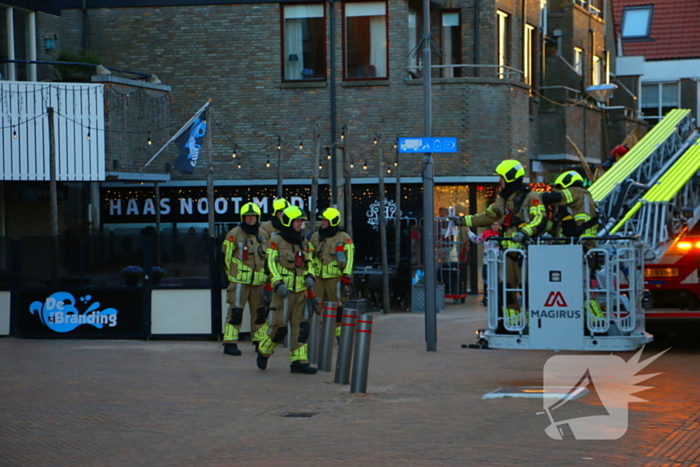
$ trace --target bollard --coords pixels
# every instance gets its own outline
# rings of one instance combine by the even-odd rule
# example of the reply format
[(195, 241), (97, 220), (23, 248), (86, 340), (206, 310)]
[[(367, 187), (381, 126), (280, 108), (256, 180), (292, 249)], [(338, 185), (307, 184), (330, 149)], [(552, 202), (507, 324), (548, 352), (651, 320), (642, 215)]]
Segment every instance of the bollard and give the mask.
[(331, 371), (332, 361), (333, 341), (335, 332), (335, 325), (337, 309), (337, 304), (334, 302), (324, 302), (322, 308), (322, 320), (321, 331), (320, 348), (318, 358), (318, 370), (330, 372)]
[(352, 355), (353, 345), (355, 330), (355, 324), (357, 317), (357, 310), (344, 308), (341, 323), (341, 332), (337, 355), (336, 372), (334, 382), (338, 384), (348, 384), (350, 380), (351, 359)]
[(372, 326), (372, 316), (368, 316), (364, 314), (357, 319), (356, 332), (356, 338), (352, 366), (352, 370), (351, 393), (366, 393), (370, 345)]
[(319, 345), (319, 315), (312, 312), (312, 316), (309, 320), (310, 324), (310, 335), (308, 341), (308, 357), (309, 363), (314, 364), (318, 363)]

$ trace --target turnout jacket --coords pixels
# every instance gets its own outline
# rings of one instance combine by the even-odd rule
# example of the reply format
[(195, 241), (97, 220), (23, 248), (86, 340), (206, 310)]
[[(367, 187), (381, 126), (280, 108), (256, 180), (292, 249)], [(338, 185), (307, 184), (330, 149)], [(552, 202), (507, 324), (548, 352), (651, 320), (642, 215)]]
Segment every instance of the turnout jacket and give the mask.
[(274, 288), (281, 280), (290, 292), (300, 292), (306, 290), (305, 279), (307, 275), (313, 275), (313, 271), (308, 256), (306, 239), (299, 244), (291, 243), (284, 239), (281, 234), (277, 233), (271, 237), (267, 251), (267, 264), (270, 275), (270, 283)]
[(543, 194), (542, 199), (545, 205), (555, 206), (559, 206), (564, 208), (566, 212), (561, 216), (561, 234), (568, 237), (591, 236), (596, 236), (598, 228), (596, 206), (591, 194), (585, 188), (574, 186), (559, 191), (555, 191)]
[(257, 235), (247, 233), (240, 225), (228, 232), (222, 246), (226, 273), (229, 281), (242, 284), (259, 285), (266, 283), (265, 263), (266, 253), (266, 246), (269, 239), (268, 234), (259, 227)]
[(352, 275), (354, 264), (354, 245), (352, 239), (346, 232), (338, 230), (336, 234), (329, 237), (321, 238), (320, 232), (315, 232), (310, 239), (309, 248), (313, 270), (316, 276), (320, 278), (332, 278)]
[(501, 223), (504, 237), (511, 237), (520, 230), (530, 237), (541, 235), (546, 228), (547, 222), (546, 209), (542, 200), (542, 192), (531, 192), (530, 188), (521, 183), (514, 182), (502, 190), (495, 201), (482, 213), (474, 215), (465, 216), (463, 222), (466, 227), (486, 227), (496, 222)]

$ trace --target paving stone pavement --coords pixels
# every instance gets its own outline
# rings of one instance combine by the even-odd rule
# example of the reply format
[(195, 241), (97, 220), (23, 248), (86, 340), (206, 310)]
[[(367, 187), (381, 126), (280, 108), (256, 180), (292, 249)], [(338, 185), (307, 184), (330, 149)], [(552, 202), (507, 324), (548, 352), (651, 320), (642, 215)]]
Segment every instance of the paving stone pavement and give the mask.
[[(657, 342), (646, 347), (643, 359), (671, 345), (675, 346), (642, 373), (662, 373), (643, 384), (656, 387), (636, 395), (650, 402), (629, 404), (629, 429), (621, 439), (608, 441), (552, 440), (544, 432), (550, 421), (542, 412), (542, 400), (528, 399), (481, 400), (483, 395), (502, 386), (542, 385), (544, 364), (555, 352), (463, 349), (460, 345), (474, 342), (474, 331), (485, 324), (485, 310), (478, 305), (478, 297), (470, 297), (465, 304), (448, 304), (446, 311), (438, 315), (438, 351), (426, 352), (423, 313), (397, 313), (374, 316), (367, 394), (350, 394), (349, 387), (333, 384), (334, 372), (311, 375), (289, 374), (287, 350), (279, 347), (265, 371), (257, 370), (252, 345), (242, 342), (242, 357), (224, 356), (217, 342), (98, 340), (40, 340), (0, 339), (0, 466), (260, 466), (264, 465), (375, 466), (700, 466), (700, 375), (697, 370), (700, 347), (697, 343)], [(571, 417), (602, 413), (600, 400), (590, 395), (566, 404)], [(316, 414), (308, 418), (286, 418), (281, 415), (292, 412)], [(618, 354), (627, 361), (632, 352)]]

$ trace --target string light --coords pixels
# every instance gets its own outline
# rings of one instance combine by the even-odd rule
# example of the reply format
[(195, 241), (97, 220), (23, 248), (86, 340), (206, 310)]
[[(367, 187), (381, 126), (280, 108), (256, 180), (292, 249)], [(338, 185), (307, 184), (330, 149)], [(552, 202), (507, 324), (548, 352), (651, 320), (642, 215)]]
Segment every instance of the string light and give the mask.
[(397, 157), (394, 161), (394, 167), (398, 167), (398, 159)]
[(281, 148), (281, 139), (282, 138), (278, 137), (278, 142), (277, 149), (280, 150)]
[(241, 164), (239, 160), (238, 166), (237, 164), (238, 169), (241, 169)]
[(91, 135), (90, 128), (88, 125), (87, 132), (87, 137), (86, 135), (87, 140), (91, 140)]
[(350, 168), (354, 168), (354, 162), (351, 158), (350, 164)]
[(267, 166), (269, 169), (270, 165), (270, 161), (269, 159), (270, 157), (268, 153), (266, 164), (266, 168)]
[(341, 132), (340, 139), (343, 140), (345, 135), (345, 126), (343, 126), (341, 130)]
[(374, 143), (376, 146), (377, 142), (377, 138), (376, 135), (373, 141), (373, 145)]
[(322, 164), (319, 163), (319, 167), (318, 165), (319, 170), (322, 170)]
[(330, 160), (331, 158), (331, 152), (329, 148), (327, 151), (327, 159)]
[(232, 159), (233, 158), (235, 159), (237, 156), (237, 144), (234, 148), (232, 155)]
[(364, 171), (365, 169), (366, 171), (368, 167), (366, 159), (363, 166)]
[(12, 135), (14, 139), (17, 139), (18, 137), (17, 132), (14, 126), (13, 127), (13, 133)]
[(148, 138), (147, 143), (149, 146), (152, 145), (151, 134), (149, 130), (148, 134)]
[(391, 170), (389, 167), (387, 170), (388, 175), (389, 174), (391, 174)]
[(397, 141), (395, 141), (393, 145), (393, 148), (396, 149), (397, 147)]
[(299, 147), (300, 150), (304, 149), (303, 148), (303, 141), (300, 140)]

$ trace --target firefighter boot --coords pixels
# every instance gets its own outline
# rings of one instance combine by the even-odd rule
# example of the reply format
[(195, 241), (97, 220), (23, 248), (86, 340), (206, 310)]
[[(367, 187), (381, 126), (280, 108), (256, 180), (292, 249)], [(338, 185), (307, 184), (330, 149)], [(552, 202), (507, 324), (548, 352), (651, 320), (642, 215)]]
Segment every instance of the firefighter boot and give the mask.
[(293, 361), (290, 366), (290, 373), (309, 374), (316, 374), (318, 370), (314, 367), (311, 367), (309, 363), (302, 362), (298, 361)]
[(238, 348), (237, 343), (232, 343), (230, 344), (224, 344), (224, 348), (223, 353), (226, 355), (240, 356), (242, 353)]
[(268, 358), (260, 353), (257, 353), (256, 363), (259, 369), (264, 370), (267, 368)]

